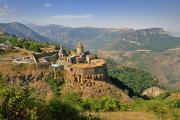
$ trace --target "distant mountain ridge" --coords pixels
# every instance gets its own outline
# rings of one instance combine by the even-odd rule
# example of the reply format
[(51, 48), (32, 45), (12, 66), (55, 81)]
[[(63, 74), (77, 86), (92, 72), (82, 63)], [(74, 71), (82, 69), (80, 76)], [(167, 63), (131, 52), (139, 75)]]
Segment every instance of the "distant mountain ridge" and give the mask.
[(119, 29), (101, 28), (83, 27), (79, 27), (75, 28), (58, 25), (52, 24), (44, 26), (41, 26), (33, 24), (26, 24), (26, 25), (19, 23), (15, 22), (13, 23), (1, 23), (0, 26), (0, 32), (4, 32), (18, 36), (28, 37), (36, 40), (50, 42), (58, 43), (62, 44), (66, 47), (69, 48), (74, 48), (74, 46), (78, 40), (80, 40), (84, 43), (85, 47), (86, 48), (92, 51), (103, 50), (117, 51), (122, 50), (128, 50), (147, 49), (155, 51), (159, 51), (161, 52), (168, 49), (174, 48), (179, 45), (180, 45), (180, 38), (171, 36), (168, 32), (161, 28), (152, 28), (136, 30), (130, 29)]
[(176, 45), (180, 45), (180, 38), (171, 36), (168, 32), (161, 28), (152, 28), (136, 30), (130, 29), (118, 29), (102, 28), (98, 28), (84, 27), (74, 28), (57, 25), (50, 25), (44, 26), (32, 25), (34, 26), (29, 26), (30, 28), (38, 33), (43, 36), (45, 36), (54, 41), (57, 42), (61, 43), (68, 47), (74, 47), (74, 44), (79, 40), (83, 41), (83, 42), (88, 49), (96, 50), (100, 49), (105, 50), (127, 50), (146, 49), (150, 49), (156, 51), (161, 51), (176, 47)]
[(0, 32), (6, 33), (17, 36), (18, 37), (25, 37), (40, 41), (49, 41), (49, 39), (45, 37), (40, 35), (32, 30), (28, 27), (23, 24), (16, 22), (12, 22), (14, 23), (0, 23)]

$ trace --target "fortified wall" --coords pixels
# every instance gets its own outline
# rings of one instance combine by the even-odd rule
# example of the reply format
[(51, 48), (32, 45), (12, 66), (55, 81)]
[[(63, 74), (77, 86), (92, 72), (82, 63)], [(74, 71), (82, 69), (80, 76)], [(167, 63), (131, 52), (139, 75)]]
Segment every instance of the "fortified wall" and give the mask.
[(76, 82), (84, 84), (88, 82), (90, 82), (90, 80), (107, 81), (108, 79), (108, 75), (107, 71), (106, 62), (102, 59), (93, 59), (95, 60), (91, 60), (91, 63), (83, 64), (74, 64), (68, 67), (67, 68), (66, 70), (67, 72), (65, 76), (69, 83), (73, 85), (74, 82)]
[(12, 60), (10, 59), (3, 59), (5, 60), (0, 60), (0, 65), (8, 65), (12, 63)]

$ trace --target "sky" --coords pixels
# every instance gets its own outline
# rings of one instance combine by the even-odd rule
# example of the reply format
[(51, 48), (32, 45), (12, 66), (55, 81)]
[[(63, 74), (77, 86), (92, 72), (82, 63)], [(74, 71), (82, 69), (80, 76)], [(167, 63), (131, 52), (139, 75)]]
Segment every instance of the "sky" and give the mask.
[(11, 22), (32, 23), (40, 25), (56, 24), (73, 27), (82, 27), (86, 26), (90, 27), (113, 28), (127, 28), (140, 29), (158, 27), (163, 28), (167, 31), (173, 32), (172, 33), (177, 36), (180, 36), (180, 0), (0, 0), (0, 22), (2, 23)]

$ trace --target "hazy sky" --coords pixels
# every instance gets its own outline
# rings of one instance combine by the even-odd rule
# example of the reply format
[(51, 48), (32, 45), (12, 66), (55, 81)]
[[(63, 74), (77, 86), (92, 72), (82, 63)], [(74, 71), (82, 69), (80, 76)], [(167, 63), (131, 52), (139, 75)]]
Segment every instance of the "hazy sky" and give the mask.
[(46, 24), (57, 24), (61, 25), (77, 27), (82, 26), (103, 27), (122, 28), (132, 28), (137, 29), (144, 28), (161, 27), (167, 30), (177, 34), (180, 36), (180, 0), (0, 0), (0, 22), (12, 22), (16, 21), (26, 23), (34, 23), (43, 25)]

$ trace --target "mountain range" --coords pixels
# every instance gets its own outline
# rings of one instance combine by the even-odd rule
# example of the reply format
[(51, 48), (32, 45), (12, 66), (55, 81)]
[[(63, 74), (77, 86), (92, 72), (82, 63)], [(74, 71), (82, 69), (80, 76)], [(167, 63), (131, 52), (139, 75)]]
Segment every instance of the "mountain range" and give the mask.
[(18, 37), (30, 38), (34, 40), (41, 41), (50, 41), (49, 39), (43, 36), (42, 36), (35, 32), (25, 25), (17, 22), (12, 22), (14, 23), (0, 23), (0, 32), (4, 33), (8, 33), (8, 34), (17, 36)]
[(77, 40), (82, 40), (85, 45), (88, 49), (93, 50), (129, 50), (144, 49), (148, 49), (156, 51), (161, 51), (172, 48), (176, 47), (176, 45), (180, 45), (180, 38), (171, 36), (170, 34), (161, 28), (153, 28), (137, 30), (129, 29), (117, 29), (97, 28), (86, 27), (76, 28), (66, 27), (58, 25), (53, 25), (53, 24), (46, 26), (31, 25), (33, 24), (29, 25), (26, 25), (30, 28), (41, 35), (46, 37), (54, 41), (55, 42), (61, 43), (66, 46), (71, 48), (75, 46), (73, 45), (76, 44)]
[(180, 45), (180, 38), (171, 36), (168, 32), (161, 28), (152, 28), (136, 30), (130, 29), (121, 29), (99, 28), (83, 27), (75, 28), (58, 25), (52, 24), (45, 26), (41, 26), (33, 24), (26, 24), (26, 25), (19, 23), (15, 22), (13, 23), (1, 23), (0, 26), (0, 32), (3, 32), (11, 34), (18, 36), (28, 37), (36, 40), (63, 44), (65, 47), (69, 48), (73, 48), (77, 41), (82, 41), (87, 49), (92, 50), (90, 51), (105, 50), (115, 51), (124, 50), (128, 50), (147, 49), (155, 51), (162, 51), (173, 48), (179, 45)]

